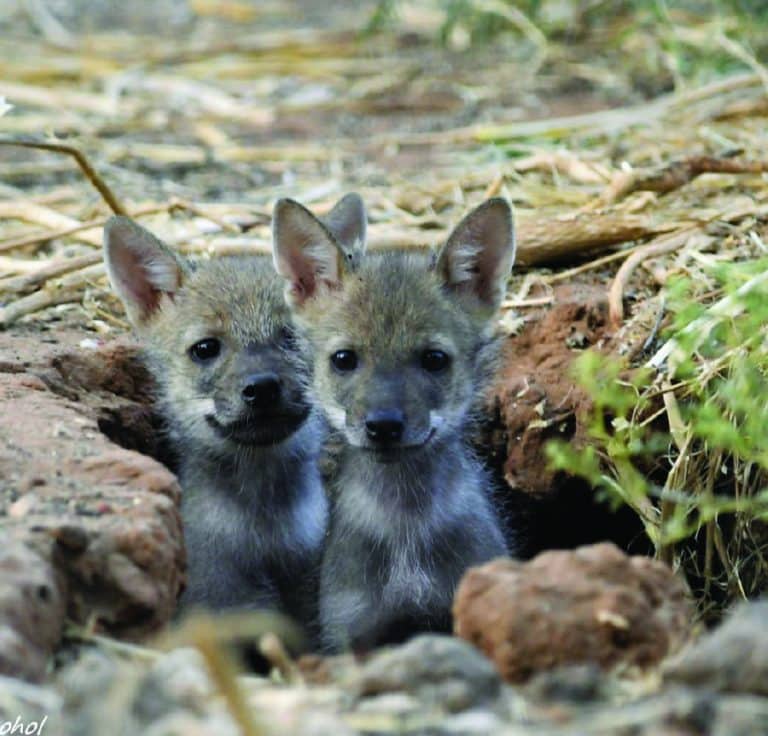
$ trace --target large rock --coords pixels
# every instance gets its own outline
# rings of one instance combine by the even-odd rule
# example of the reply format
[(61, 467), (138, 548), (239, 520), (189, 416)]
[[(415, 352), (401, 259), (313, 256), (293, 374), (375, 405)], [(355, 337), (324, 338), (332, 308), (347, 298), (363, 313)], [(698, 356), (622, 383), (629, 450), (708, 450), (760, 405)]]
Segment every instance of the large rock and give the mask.
[(606, 669), (621, 664), (649, 667), (680, 648), (689, 633), (691, 613), (685, 586), (665, 565), (645, 557), (628, 557), (612, 544), (601, 544), (570, 551), (545, 552), (529, 562), (500, 559), (469, 571), (460, 584), (454, 604), (454, 624), (456, 633), (474, 644), (494, 662), (504, 678), (512, 682), (526, 681), (533, 674), (562, 665), (593, 662)]
[(680, 682), (726, 692), (749, 693), (768, 696), (768, 598), (757, 602), (747, 602), (737, 606), (722, 625), (683, 651), (665, 666), (665, 680)]
[(37, 679), (45, 670), (47, 653), (52, 650), (60, 638), (65, 610), (63, 582), (53, 567), (25, 544), (14, 540), (6, 540), (0, 550), (0, 672), (7, 673), (27, 679)]
[(422, 701), (451, 712), (458, 712), (475, 706), (494, 702), (499, 696), (502, 683), (491, 662), (466, 643), (453, 637), (437, 635), (421, 635), (401, 646), (382, 651), (373, 656), (364, 666), (356, 679), (354, 689), (359, 696), (371, 696), (397, 692), (413, 694)]
[(135, 435), (151, 434), (153, 421), (140, 422), (141, 417), (149, 417), (147, 379), (132, 349), (123, 343), (102, 347), (76, 333), (53, 338), (21, 332), (0, 334), (0, 404), (0, 530), (4, 543), (0, 558), (0, 672), (32, 679), (42, 678), (48, 657), (60, 639), (64, 617), (114, 635), (135, 638), (159, 629), (171, 616), (184, 582), (184, 552), (178, 504), (180, 491), (175, 475), (154, 459), (111, 442), (101, 427), (115, 429), (125, 417), (136, 417)]

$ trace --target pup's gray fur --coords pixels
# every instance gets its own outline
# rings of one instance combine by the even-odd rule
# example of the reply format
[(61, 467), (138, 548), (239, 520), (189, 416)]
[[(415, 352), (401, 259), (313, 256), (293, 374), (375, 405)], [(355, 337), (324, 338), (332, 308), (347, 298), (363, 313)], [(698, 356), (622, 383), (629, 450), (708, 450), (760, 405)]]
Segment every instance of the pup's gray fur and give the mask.
[[(282, 296), (283, 284), (273, 271), (269, 257), (257, 255), (193, 261), (182, 258), (133, 221), (116, 216), (105, 227), (105, 259), (110, 279), (144, 347), (147, 361), (158, 385), (158, 403), (168, 425), (171, 442), (178, 459), (182, 496), (182, 514), (188, 558), (188, 585), (181, 604), (216, 609), (240, 607), (277, 610), (310, 624), (316, 592), (312, 592), (327, 524), (327, 505), (316, 463), (327, 425), (306, 397), (311, 358), (308, 345), (295, 334), (290, 313)], [(210, 340), (218, 341), (218, 355), (201, 359), (193, 347)]]
[[(320, 607), (323, 640), (327, 648), (368, 648), (425, 629), (448, 630), (452, 598), (458, 581), (468, 567), (508, 552), (492, 503), (490, 480), (468, 445), (467, 430), (488, 376), (488, 358), (495, 353), (491, 321), (500, 303), (515, 254), (511, 210), (505, 201), (497, 199), (484, 203), (461, 222), (436, 258), (424, 253), (390, 252), (366, 255), (351, 264), (333, 234), (299, 204), (285, 199), (276, 206), (274, 225), (275, 265), (287, 282), (286, 293), (297, 323), (315, 348), (313, 395), (344, 442), (338, 473), (330, 489), (332, 504), (330, 533), (322, 565)], [(392, 436), (382, 443), (381, 427)]]

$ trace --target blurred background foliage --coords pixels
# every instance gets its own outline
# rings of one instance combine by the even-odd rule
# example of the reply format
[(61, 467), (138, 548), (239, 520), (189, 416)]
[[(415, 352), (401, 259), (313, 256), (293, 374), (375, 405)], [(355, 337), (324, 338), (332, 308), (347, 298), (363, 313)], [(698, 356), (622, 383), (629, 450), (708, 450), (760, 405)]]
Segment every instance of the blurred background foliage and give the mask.
[(426, 3), (403, 0), (379, 0), (369, 18), (366, 31), (373, 33), (400, 28), (432, 26), (435, 40), (454, 50), (480, 47), (492, 42), (521, 57), (542, 58), (543, 71), (569, 47), (593, 50), (595, 55), (614, 59), (619, 66), (627, 67), (637, 86), (651, 92), (660, 92), (756, 64), (768, 51), (768, 4), (762, 0), (690, 0), (678, 2), (651, 0), (438, 0)]

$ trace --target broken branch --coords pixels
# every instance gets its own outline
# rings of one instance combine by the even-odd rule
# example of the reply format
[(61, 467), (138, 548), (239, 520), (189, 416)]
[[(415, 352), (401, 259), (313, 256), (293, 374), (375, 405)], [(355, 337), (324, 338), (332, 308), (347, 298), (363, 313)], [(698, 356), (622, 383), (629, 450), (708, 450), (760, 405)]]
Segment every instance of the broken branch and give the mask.
[(36, 140), (32, 138), (11, 138), (0, 136), (0, 145), (8, 145), (62, 153), (72, 156), (86, 177), (99, 192), (114, 214), (123, 215), (127, 214), (126, 210), (106, 183), (92, 166), (83, 152), (73, 146), (65, 144)]
[(741, 174), (748, 173), (762, 173), (768, 171), (768, 161), (751, 161), (742, 159), (705, 156), (692, 156), (673, 162), (657, 170), (640, 169), (616, 174), (608, 186), (600, 196), (597, 206), (605, 206), (620, 201), (633, 192), (641, 190), (662, 193), (668, 193), (683, 186), (702, 174), (709, 173)]

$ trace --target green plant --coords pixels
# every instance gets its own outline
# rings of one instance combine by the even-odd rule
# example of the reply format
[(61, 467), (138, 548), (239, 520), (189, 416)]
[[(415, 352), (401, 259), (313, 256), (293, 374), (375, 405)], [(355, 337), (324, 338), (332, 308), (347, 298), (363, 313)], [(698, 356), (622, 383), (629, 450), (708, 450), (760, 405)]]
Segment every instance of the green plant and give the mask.
[(713, 268), (707, 290), (693, 279), (678, 279), (669, 284), (664, 295), (671, 317), (664, 346), (644, 365), (633, 367), (615, 357), (588, 351), (575, 362), (574, 375), (593, 401), (585, 420), (589, 441), (585, 448), (554, 440), (547, 448), (551, 464), (557, 469), (585, 478), (609, 503), (630, 505), (639, 516), (660, 557), (682, 565), (693, 583), (707, 596), (717, 588), (720, 599), (753, 594), (765, 587), (768, 571), (765, 554), (768, 549), (768, 282), (768, 260), (762, 259)]
[[(436, 29), (438, 38), (442, 44), (448, 44), (454, 32), (460, 29), (466, 33), (469, 39), (470, 45), (478, 45), (511, 31), (530, 37), (536, 43), (540, 43), (544, 38), (531, 20), (537, 18), (542, 0), (519, 0), (515, 2), (508, 0), (435, 0), (433, 4), (441, 15), (441, 21)], [(370, 32), (377, 32), (396, 24), (400, 8), (408, 3), (404, 0), (379, 0), (376, 4), (365, 29)]]
[(435, 39), (448, 46), (458, 37), (471, 47), (478, 47), (499, 38), (510, 36), (525, 50), (520, 57), (526, 60), (532, 48), (537, 55), (537, 67), (546, 59), (569, 60), (568, 48), (577, 45), (591, 48), (594, 54), (614, 59), (640, 83), (647, 77), (672, 77), (671, 82), (678, 86), (717, 74), (761, 68), (759, 60), (768, 53), (768, 35), (764, 31), (768, 18), (768, 5), (760, 0), (622, 0), (616, 3), (599, 0), (445, 0), (417, 3), (406, 0), (378, 0), (368, 20), (367, 31), (378, 32), (397, 26), (406, 6), (436, 11)]

